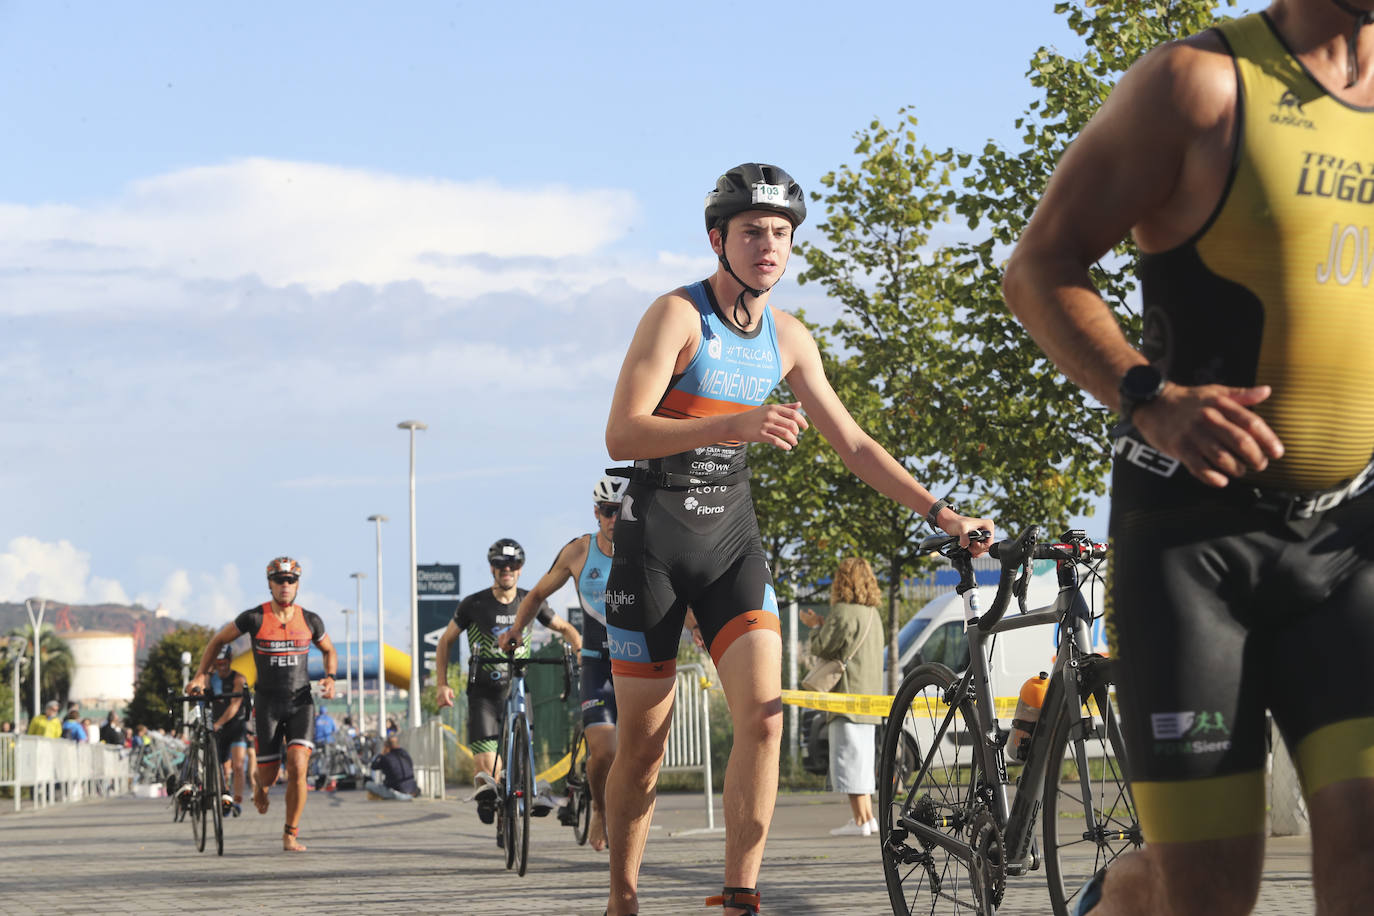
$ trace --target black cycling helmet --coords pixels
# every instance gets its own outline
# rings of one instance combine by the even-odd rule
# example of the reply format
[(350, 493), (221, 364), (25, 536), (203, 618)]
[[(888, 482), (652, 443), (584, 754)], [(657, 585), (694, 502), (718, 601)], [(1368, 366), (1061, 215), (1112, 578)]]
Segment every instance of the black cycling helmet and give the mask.
[(489, 565), (495, 566), (513, 564), (517, 566), (523, 566), (525, 562), (525, 552), (519, 543), (513, 539), (503, 538), (491, 545), (487, 553)]
[(216, 655), (216, 660), (223, 660), (232, 661), (233, 658), (231, 645), (225, 643), (219, 650)]
[[(803, 190), (782, 168), (762, 163), (744, 163), (728, 171), (717, 180), (715, 189), (708, 193), (705, 203), (705, 221), (708, 232), (715, 228), (723, 229), (731, 216), (747, 211), (759, 210), (777, 213), (788, 219), (794, 230), (805, 220), (806, 211)], [(744, 303), (745, 294), (758, 298), (768, 292), (768, 288), (755, 288), (748, 285), (733, 271), (722, 249), (718, 259), (726, 271), (743, 288), (733, 304), (732, 319), (741, 329), (747, 325), (748, 310)], [(746, 321), (740, 321), (738, 316), (741, 309), (745, 311)]]
[(705, 222), (707, 230), (721, 227), (735, 214), (751, 210), (761, 210), (779, 213), (789, 219), (794, 229), (804, 221), (806, 214), (804, 195), (798, 183), (779, 167), (761, 163), (745, 163), (731, 169), (718, 178), (715, 188), (705, 198)]

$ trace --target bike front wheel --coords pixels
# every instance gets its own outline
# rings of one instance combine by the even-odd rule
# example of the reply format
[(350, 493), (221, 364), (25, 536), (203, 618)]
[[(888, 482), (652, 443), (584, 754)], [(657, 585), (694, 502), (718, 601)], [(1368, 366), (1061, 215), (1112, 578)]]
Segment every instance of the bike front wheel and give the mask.
[(204, 736), (205, 791), (213, 827), (217, 855), (223, 856), (223, 826), (222, 779), (223, 775), (218, 754), (217, 744), (213, 735), (208, 734)]
[(512, 744), (514, 749), (510, 763), (514, 805), (510, 812), (517, 875), (524, 876), (527, 870), (531, 808), (534, 800), (533, 787), (533, 776), (531, 768), (530, 732), (525, 715), (517, 716)]
[(573, 822), (575, 840), (578, 845), (585, 845), (588, 839), (591, 808), (591, 800), (587, 774), (587, 760), (588, 750), (584, 733), (579, 730), (572, 753), (569, 776), (570, 790), (570, 802), (573, 806), (574, 817)]
[[(924, 664), (910, 671), (898, 690), (884, 730), (878, 784), (880, 805), (878, 816), (884, 872), (893, 912), (898, 915), (980, 912), (980, 895), (970, 881), (968, 863), (938, 842), (937, 834), (961, 844), (970, 844), (976, 818), (988, 819), (988, 786), (976, 750), (977, 732), (974, 705), (969, 697), (949, 697), (958, 679), (945, 665)], [(956, 709), (950, 717), (951, 698)]]
[(1111, 692), (1112, 661), (1096, 656), (1086, 656), (1074, 667), (1066, 668), (1064, 686), (1069, 698), (1048, 749), (1051, 756), (1043, 797), (1043, 833), (1047, 880), (1055, 916), (1067, 916), (1076, 904), (1078, 892), (1092, 875), (1124, 853), (1141, 847), (1143, 840), (1128, 777), (1125, 747)]
[(203, 749), (196, 742), (190, 751), (191, 757), (185, 770), (187, 780), (191, 787), (189, 792), (182, 796), (190, 820), (197, 851), (203, 852), (206, 844), (207, 813), (205, 799)]

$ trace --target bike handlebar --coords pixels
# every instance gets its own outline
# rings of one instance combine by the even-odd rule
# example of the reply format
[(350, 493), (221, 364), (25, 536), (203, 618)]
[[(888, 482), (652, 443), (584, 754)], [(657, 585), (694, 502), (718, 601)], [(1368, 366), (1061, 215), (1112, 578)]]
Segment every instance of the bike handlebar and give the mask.
[(189, 694), (181, 696), (174, 696), (170, 698), (173, 702), (192, 702), (201, 703), (224, 699), (244, 698), (252, 695), (247, 690), (238, 692), (219, 694), (202, 693), (196, 694)]
[[(1017, 597), (1023, 609), (1032, 561), (1038, 559), (1051, 559), (1061, 562), (1084, 563), (1105, 558), (1108, 549), (1106, 544), (1092, 542), (1083, 531), (1071, 530), (1063, 535), (1060, 542), (1040, 542), (1042, 528), (1031, 525), (1016, 537), (995, 543), (989, 548), (988, 555), (1000, 561), (1001, 569), (996, 593), (991, 607), (975, 621), (982, 631), (988, 632), (1002, 619), (1013, 595)], [(922, 553), (939, 552), (956, 562), (969, 559), (968, 549), (959, 546), (957, 536), (938, 535), (924, 538), (919, 546)], [(969, 540), (982, 540), (974, 535)]]
[(508, 655), (473, 654), (469, 659), (470, 677), (480, 665), (506, 664), (515, 667), (530, 664), (555, 664), (562, 665), (564, 669), (564, 688), (560, 698), (566, 700), (572, 691), (573, 673), (573, 654), (570, 647), (565, 646), (561, 658), (540, 658), (530, 657), (518, 658)]

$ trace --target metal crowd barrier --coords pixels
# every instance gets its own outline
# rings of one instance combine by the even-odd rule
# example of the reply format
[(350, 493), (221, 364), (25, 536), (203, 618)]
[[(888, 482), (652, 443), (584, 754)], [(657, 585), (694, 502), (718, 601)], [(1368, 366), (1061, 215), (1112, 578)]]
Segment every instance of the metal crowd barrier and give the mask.
[(130, 762), (121, 747), (19, 734), (0, 734), (0, 787), (11, 787), (15, 810), (20, 810), (22, 789), (30, 789), (35, 807), (40, 807), (57, 802), (71, 802), (90, 797), (126, 794), (131, 790)]
[(439, 800), (443, 800), (445, 791), (444, 768), (444, 726), (440, 720), (434, 719), (420, 726), (399, 729), (397, 733), (401, 746), (409, 753), (414, 766), (416, 783), (421, 793), (419, 797)]
[(703, 829), (679, 831), (680, 835), (715, 831), (713, 800), (713, 784), (710, 742), (709, 698), (707, 692), (709, 682), (701, 664), (678, 665), (676, 676), (676, 693), (666, 750), (661, 772), (701, 772), (703, 776), (707, 827)]

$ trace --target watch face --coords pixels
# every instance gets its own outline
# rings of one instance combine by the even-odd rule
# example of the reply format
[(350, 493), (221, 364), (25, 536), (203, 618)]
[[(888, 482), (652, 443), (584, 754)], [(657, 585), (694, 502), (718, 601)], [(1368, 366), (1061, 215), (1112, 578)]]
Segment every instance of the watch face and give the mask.
[(1123, 376), (1120, 385), (1120, 391), (1125, 397), (1135, 400), (1149, 400), (1158, 395), (1164, 384), (1164, 378), (1158, 369), (1151, 365), (1146, 364), (1132, 367)]

